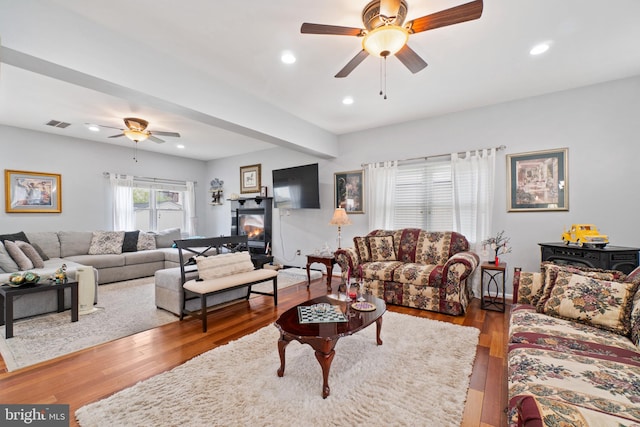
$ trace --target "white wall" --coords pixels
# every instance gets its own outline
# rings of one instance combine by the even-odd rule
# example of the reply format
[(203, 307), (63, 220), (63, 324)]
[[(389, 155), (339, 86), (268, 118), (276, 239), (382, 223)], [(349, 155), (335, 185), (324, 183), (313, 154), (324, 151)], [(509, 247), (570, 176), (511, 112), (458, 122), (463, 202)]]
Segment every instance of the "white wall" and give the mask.
[(123, 139), (123, 146), (105, 144), (0, 125), (0, 169), (4, 179), (4, 169), (10, 169), (61, 174), (62, 214), (6, 213), (4, 207), (0, 208), (0, 233), (11, 233), (19, 231), (48, 231), (69, 230), (86, 231), (111, 229), (111, 201), (109, 193), (109, 180), (103, 176), (103, 172), (127, 173), (137, 176), (197, 181), (196, 209), (199, 220), (204, 217), (207, 185), (205, 172), (205, 162), (164, 155), (138, 150), (138, 162), (133, 161), (133, 149), (130, 141)]
[[(328, 242), (333, 249), (337, 247), (335, 227), (327, 225), (332, 213), (333, 187), (333, 173), (358, 169), (362, 163), (425, 156), (505, 145), (507, 150), (498, 152), (493, 228), (495, 232), (504, 230), (511, 239), (513, 252), (503, 257), (509, 267), (507, 293), (511, 291), (512, 268), (518, 266), (530, 271), (538, 270), (540, 259), (539, 242), (559, 241), (564, 226), (580, 222), (595, 223), (616, 246), (640, 246), (640, 228), (636, 223), (636, 213), (640, 208), (640, 200), (635, 196), (636, 182), (636, 167), (640, 154), (640, 77), (636, 77), (553, 94), (476, 109), (431, 119), (416, 121), (344, 135), (339, 138), (339, 158), (332, 160), (318, 160), (281, 149), (268, 150), (248, 156), (208, 163), (209, 178), (218, 177), (225, 180), (225, 197), (239, 189), (239, 166), (261, 162), (263, 182), (271, 186), (271, 169), (319, 161), (322, 210), (293, 211), (289, 217), (274, 217), (274, 229), (282, 233), (283, 250), (279, 234), (274, 234), (274, 254), (279, 262), (303, 266), (306, 258), (293, 256), (296, 248), (308, 253)], [(506, 212), (506, 154), (568, 147), (569, 212)], [(212, 233), (227, 234), (230, 221), (228, 201), (224, 206), (210, 207), (207, 216)], [(354, 225), (343, 227), (343, 246), (349, 246), (353, 237), (368, 233), (366, 215), (349, 215)]]
[[(289, 216), (280, 216), (280, 210), (274, 209), (273, 252), (278, 262), (304, 267), (306, 260), (304, 255), (322, 247), (326, 242), (334, 250), (337, 246), (337, 229), (328, 224), (333, 211), (333, 173), (360, 169), (362, 163), (433, 155), (503, 145), (508, 148), (498, 154), (495, 203), (493, 215), (494, 231), (505, 230), (513, 246), (513, 252), (504, 257), (510, 268), (520, 266), (527, 270), (537, 270), (540, 259), (539, 242), (558, 241), (564, 227), (577, 222), (592, 222), (609, 235), (613, 246), (640, 246), (640, 228), (636, 224), (636, 213), (640, 208), (640, 200), (635, 196), (636, 182), (635, 172), (640, 153), (640, 81), (638, 77), (418, 121), (343, 135), (339, 139), (339, 158), (326, 160), (281, 148), (262, 151), (243, 156), (205, 162), (139, 151), (139, 163), (133, 162), (131, 146), (120, 147), (9, 127), (0, 126), (0, 168), (57, 173), (62, 173), (62, 214), (7, 214), (0, 208), (0, 232), (110, 229), (108, 183), (101, 173), (107, 171), (162, 178), (198, 181), (196, 202), (198, 218), (197, 234), (210, 236), (227, 235), (230, 228), (230, 205), (227, 200), (223, 206), (209, 206), (209, 183), (214, 177), (224, 180), (225, 200), (234, 192), (239, 194), (239, 166), (262, 164), (262, 182), (272, 194), (271, 170), (319, 162), (321, 209), (291, 210)], [(569, 147), (569, 212), (506, 212), (506, 154)], [(343, 246), (350, 246), (353, 237), (369, 232), (365, 215), (350, 215), (353, 225), (343, 227)], [(296, 249), (301, 249), (303, 256), (295, 256)]]

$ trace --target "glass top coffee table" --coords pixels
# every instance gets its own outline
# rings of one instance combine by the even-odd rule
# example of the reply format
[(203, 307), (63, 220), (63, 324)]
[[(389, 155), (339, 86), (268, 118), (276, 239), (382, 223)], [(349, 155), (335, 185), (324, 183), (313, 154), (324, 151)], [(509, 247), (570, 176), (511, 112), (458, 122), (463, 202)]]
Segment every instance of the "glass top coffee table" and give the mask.
[[(382, 323), (382, 316), (386, 310), (386, 305), (384, 301), (371, 295), (365, 295), (366, 302), (359, 306), (364, 310), (356, 310), (351, 301), (342, 301), (323, 296), (309, 300), (284, 312), (275, 323), (280, 332), (278, 347), (281, 365), (277, 372), (279, 377), (284, 376), (285, 364), (285, 348), (293, 340), (310, 345), (315, 351), (315, 355), (322, 369), (323, 381), (322, 395), (325, 399), (330, 393), (328, 378), (331, 364), (335, 354), (335, 345), (340, 338), (353, 334), (376, 322), (376, 341), (378, 345), (382, 345), (380, 334)], [(333, 307), (331, 315), (322, 314), (318, 316), (310, 307), (323, 302)]]

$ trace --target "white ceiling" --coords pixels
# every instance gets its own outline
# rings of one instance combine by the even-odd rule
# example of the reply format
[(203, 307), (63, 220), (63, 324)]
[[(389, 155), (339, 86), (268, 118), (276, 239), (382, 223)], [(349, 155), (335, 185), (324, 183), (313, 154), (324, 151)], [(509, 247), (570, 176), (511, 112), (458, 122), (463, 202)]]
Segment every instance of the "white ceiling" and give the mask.
[[(414, 76), (393, 57), (387, 63), (387, 100), (380, 98), (380, 61), (370, 56), (344, 80), (332, 77), (361, 49), (360, 38), (341, 36), (301, 35), (300, 24), (306, 22), (362, 27), (361, 12), (368, 0), (250, 0), (229, 2), (198, 0), (111, 0), (102, 2), (81, 0), (0, 0), (0, 124), (123, 145), (134, 144), (125, 138), (107, 139), (117, 131), (88, 132), (84, 122), (120, 127), (124, 116), (147, 118), (152, 129), (181, 132), (182, 138), (165, 138), (167, 143), (139, 142), (139, 148), (203, 160), (221, 158), (280, 145), (327, 157), (336, 156), (336, 135), (503, 102), (640, 74), (640, 23), (640, 0), (551, 0), (485, 0), (483, 16), (478, 20), (412, 35), (408, 44), (430, 65)], [(459, 0), (408, 0), (408, 20), (464, 3)], [(529, 56), (530, 47), (542, 41), (551, 41), (551, 50), (537, 57)], [(287, 49), (298, 57), (294, 65), (283, 65), (279, 56)], [(51, 119), (73, 123), (65, 130), (43, 125)], [(347, 107), (340, 102), (347, 94), (356, 100)], [(175, 148), (178, 141), (187, 147), (182, 150)]]

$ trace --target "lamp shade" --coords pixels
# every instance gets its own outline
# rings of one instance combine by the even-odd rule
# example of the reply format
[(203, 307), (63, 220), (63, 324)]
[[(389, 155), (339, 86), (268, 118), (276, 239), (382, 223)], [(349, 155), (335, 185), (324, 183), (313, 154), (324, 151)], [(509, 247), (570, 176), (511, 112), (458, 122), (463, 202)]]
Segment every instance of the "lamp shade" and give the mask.
[(122, 132), (130, 139), (135, 142), (138, 142), (146, 140), (149, 136), (149, 132), (143, 131), (127, 129)]
[(330, 222), (329, 221), (329, 225), (335, 225), (339, 226), (346, 225), (351, 225), (351, 222), (344, 208), (336, 208), (334, 212), (333, 216)]
[(380, 57), (385, 57), (396, 54), (405, 45), (408, 40), (409, 34), (405, 28), (394, 25), (383, 25), (369, 32), (362, 41), (363, 47), (369, 54)]

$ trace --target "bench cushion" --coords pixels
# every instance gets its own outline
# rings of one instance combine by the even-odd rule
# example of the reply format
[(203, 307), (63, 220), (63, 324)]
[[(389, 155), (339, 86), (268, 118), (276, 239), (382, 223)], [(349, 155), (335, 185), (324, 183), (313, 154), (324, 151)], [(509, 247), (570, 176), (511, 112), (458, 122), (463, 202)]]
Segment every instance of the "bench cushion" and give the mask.
[(192, 292), (200, 294), (205, 294), (231, 288), (233, 287), (261, 281), (265, 281), (277, 276), (277, 271), (266, 269), (258, 269), (250, 271), (234, 274), (213, 279), (199, 281), (195, 280), (189, 280), (184, 284), (184, 288)]
[(209, 257), (200, 256), (196, 257), (197, 266), (200, 278), (205, 280), (217, 278), (250, 271), (255, 269), (248, 252), (238, 252), (236, 253), (222, 254)]

